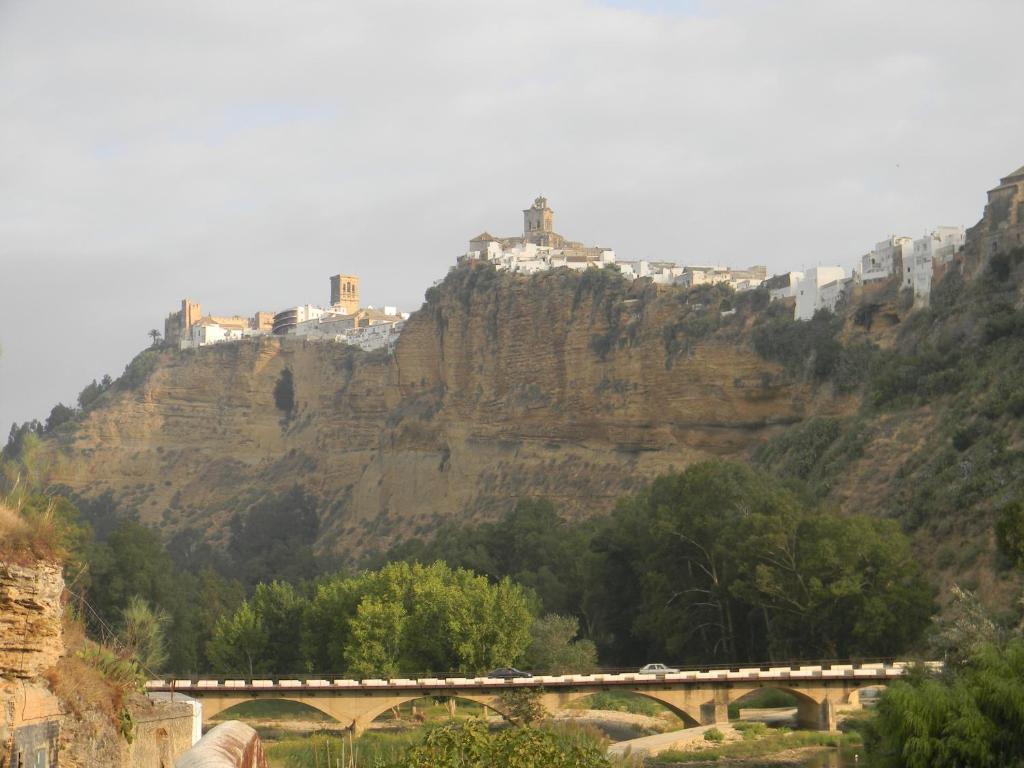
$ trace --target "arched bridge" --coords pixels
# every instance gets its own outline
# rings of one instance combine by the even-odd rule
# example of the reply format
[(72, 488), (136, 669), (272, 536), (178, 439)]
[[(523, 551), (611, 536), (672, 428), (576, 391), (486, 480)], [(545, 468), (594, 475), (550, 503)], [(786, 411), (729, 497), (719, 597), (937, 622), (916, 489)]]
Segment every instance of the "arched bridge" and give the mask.
[[(179, 692), (202, 701), (204, 721), (237, 704), (255, 700), (278, 699), (299, 702), (320, 710), (359, 733), (377, 717), (391, 708), (424, 697), (451, 697), (471, 700), (502, 714), (502, 693), (514, 689), (540, 690), (542, 704), (550, 711), (600, 691), (615, 690), (633, 692), (664, 704), (690, 726), (728, 721), (727, 705), (758, 689), (773, 688), (792, 693), (798, 699), (798, 717), (803, 727), (835, 731), (838, 707), (859, 707), (859, 690), (884, 684), (906, 672), (912, 662), (757, 667), (684, 671), (657, 675), (636, 673), (546, 676), (506, 679), (480, 677), (474, 678), (254, 680), (159, 680), (146, 683), (148, 691)], [(926, 662), (929, 667), (941, 667), (941, 662)]]

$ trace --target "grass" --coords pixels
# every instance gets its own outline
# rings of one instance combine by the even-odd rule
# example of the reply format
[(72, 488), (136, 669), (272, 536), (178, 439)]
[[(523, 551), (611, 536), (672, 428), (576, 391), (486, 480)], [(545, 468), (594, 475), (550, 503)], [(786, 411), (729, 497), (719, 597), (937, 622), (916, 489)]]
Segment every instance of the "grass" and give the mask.
[(332, 762), (343, 757), (355, 756), (355, 764), (359, 766), (371, 766), (378, 761), (395, 761), (410, 747), (420, 743), (428, 729), (421, 727), (414, 729), (384, 733), (370, 731), (355, 739), (344, 736), (331, 736), (318, 734), (283, 739), (266, 743), (264, 749), (270, 768), (296, 768), (325, 764), (329, 754)]
[[(357, 768), (365, 768), (381, 762), (397, 761), (408, 749), (421, 743), (429, 731), (438, 726), (430, 725), (421, 725), (415, 728), (397, 731), (370, 731), (357, 738), (319, 734), (308, 736), (287, 738), (276, 741), (265, 742), (264, 749), (270, 768), (303, 768), (326, 764), (329, 755), (331, 761), (354, 758), (353, 763)], [(554, 733), (560, 743), (569, 746), (574, 744), (597, 743), (603, 748), (609, 742), (600, 731), (592, 726), (569, 723), (552, 723), (542, 728)]]
[(748, 738), (745, 732), (743, 741), (736, 741), (712, 748), (693, 751), (667, 751), (658, 755), (656, 759), (646, 762), (651, 766), (716, 762), (720, 760), (756, 758), (788, 750), (810, 747), (827, 747), (836, 748), (861, 744), (861, 737), (856, 733), (842, 734), (814, 731), (800, 731), (772, 730), (759, 737)]
[(29, 517), (22, 514), (15, 508), (10, 506), (6, 502), (0, 501), (0, 558), (22, 564), (26, 564), (40, 559), (59, 559), (61, 555), (60, 534), (53, 515), (48, 511)]

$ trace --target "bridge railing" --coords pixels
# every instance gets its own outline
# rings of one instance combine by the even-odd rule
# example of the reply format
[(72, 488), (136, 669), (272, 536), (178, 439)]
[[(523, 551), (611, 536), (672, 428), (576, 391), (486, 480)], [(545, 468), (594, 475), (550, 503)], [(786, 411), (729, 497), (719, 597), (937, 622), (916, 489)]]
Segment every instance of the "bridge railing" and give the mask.
[[(363, 688), (427, 688), (528, 686), (662, 682), (676, 683), (720, 680), (842, 678), (871, 678), (882, 679), (900, 676), (920, 661), (883, 660), (878, 661), (795, 663), (749, 666), (726, 665), (684, 669), (668, 673), (642, 673), (632, 667), (627, 671), (607, 670), (576, 674), (499, 678), (465, 675), (404, 675), (400, 677), (356, 679), (326, 674), (271, 677), (208, 676), (148, 681), (147, 688), (159, 690), (192, 689), (221, 689), (300, 688), (305, 689), (358, 687)], [(942, 662), (928, 661), (925, 666), (934, 670), (942, 669)]]

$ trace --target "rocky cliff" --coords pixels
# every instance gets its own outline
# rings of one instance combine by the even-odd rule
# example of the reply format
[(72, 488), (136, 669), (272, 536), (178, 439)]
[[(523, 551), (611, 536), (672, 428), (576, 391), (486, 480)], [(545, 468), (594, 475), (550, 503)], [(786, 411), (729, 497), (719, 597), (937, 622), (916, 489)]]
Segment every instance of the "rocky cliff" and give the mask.
[[(659, 473), (708, 456), (738, 456), (809, 413), (840, 413), (851, 401), (820, 394), (751, 350), (748, 332), (762, 294), (724, 300), (720, 291), (694, 292), (658, 288), (643, 281), (630, 284), (609, 271), (557, 272), (522, 279), (482, 267), (459, 269), (428, 293), (427, 303), (408, 322), (394, 355), (367, 354), (341, 345), (275, 338), (160, 354), (158, 364), (141, 387), (114, 391), (73, 430), (58, 439), (51, 480), (89, 498), (106, 492), (166, 533), (188, 527), (219, 531), (228, 517), (269, 493), (299, 484), (320, 499), (322, 547), (351, 557), (409, 535), (429, 533), (442, 518), (496, 518), (519, 497), (541, 495), (559, 500), (569, 516), (607, 511), (617, 497)], [(286, 412), (275, 402), (274, 389), (287, 367), (294, 381), (294, 408)]]
[(32, 679), (41, 677), (44, 671), (54, 666), (64, 651), (61, 598), (64, 584), (60, 566), (54, 563), (40, 562), (26, 565), (0, 560), (0, 678), (15, 679)]
[(191, 747), (193, 719), (191, 706), (180, 702), (153, 701), (121, 684), (113, 683), (78, 656), (83, 640), (80, 627), (70, 624), (72, 631), (65, 633), (64, 582), (59, 562), (37, 559), (22, 551), (15, 558), (5, 551), (0, 558), (0, 765), (37, 765), (45, 753), (45, 763), (70, 768), (101, 765), (123, 768), (172, 764), (174, 757)]

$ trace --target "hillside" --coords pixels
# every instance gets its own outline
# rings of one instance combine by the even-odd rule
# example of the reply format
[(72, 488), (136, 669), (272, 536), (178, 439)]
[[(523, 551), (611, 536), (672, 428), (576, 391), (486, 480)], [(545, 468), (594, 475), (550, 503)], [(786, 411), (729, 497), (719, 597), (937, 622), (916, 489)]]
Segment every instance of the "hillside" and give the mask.
[[(916, 536), (922, 555), (943, 580), (955, 575), (993, 595), (1008, 585), (996, 559), (990, 531), (999, 507), (1022, 490), (1020, 376), (1024, 361), (1020, 253), (1006, 248), (981, 255), (1001, 211), (990, 209), (934, 289), (931, 308), (913, 309), (894, 281), (858, 290), (837, 313), (798, 324), (762, 290), (736, 295), (724, 287), (662, 288), (643, 280), (627, 282), (610, 270), (557, 271), (520, 278), (486, 266), (462, 266), (427, 293), (425, 304), (409, 321), (392, 357), (338, 345), (275, 337), (185, 351), (148, 352), (79, 419), (59, 428), (45, 441), (49, 481), (85, 499), (108, 498), (170, 537), (178, 532), (224, 545), (231, 518), (261, 500), (299, 486), (315, 500), (318, 550), (350, 562), (411, 536), (428, 536), (442, 521), (496, 519), (522, 496), (551, 497), (570, 518), (598, 514), (657, 474), (711, 456), (754, 461), (806, 484), (810, 493), (845, 510), (895, 517)], [(281, 389), (288, 370), (294, 393)]]
[[(208, 347), (185, 353), (161, 352), (149, 377), (133, 388), (113, 388), (79, 422), (63, 426), (47, 444), (58, 449), (49, 480), (87, 498), (110, 492), (120, 505), (169, 533), (185, 528), (214, 529), (259, 498), (300, 485), (319, 500), (322, 545), (350, 557), (414, 533), (427, 533), (445, 517), (492, 518), (508, 510), (520, 495), (556, 498), (573, 517), (604, 511), (622, 494), (661, 472), (709, 455), (741, 456), (759, 442), (814, 413), (840, 413), (846, 404), (830, 396), (817, 401), (811, 385), (786, 378), (780, 365), (761, 359), (744, 340), (754, 313), (745, 303), (728, 319), (693, 295), (629, 283), (608, 272), (552, 273), (526, 280), (479, 268), (454, 271), (410, 320), (393, 357), (362, 353), (345, 346), (280, 339)], [(281, 411), (273, 393), (286, 367), (294, 380), (294, 411)]]

